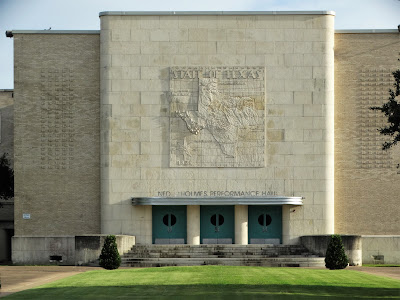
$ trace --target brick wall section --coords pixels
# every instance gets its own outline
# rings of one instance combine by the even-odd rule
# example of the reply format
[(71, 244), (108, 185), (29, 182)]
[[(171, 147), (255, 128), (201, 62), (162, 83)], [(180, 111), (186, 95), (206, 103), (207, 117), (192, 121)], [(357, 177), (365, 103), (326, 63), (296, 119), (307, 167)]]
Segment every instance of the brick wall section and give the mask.
[(14, 113), (14, 109), (13, 90), (0, 90), (0, 150), (0, 156), (4, 153), (8, 153), (8, 157), (13, 164), (13, 154), (14, 142), (13, 133)]
[[(100, 232), (100, 212), (99, 125), (99, 35), (41, 34), (15, 34), (14, 39), (15, 59), (15, 175), (15, 234), (35, 236), (93, 234)], [(24, 213), (30, 213), (31, 219), (25, 221), (22, 217)]]
[(400, 175), (396, 166), (400, 161), (400, 144), (388, 152), (381, 151), (381, 145), (385, 139), (375, 130), (385, 123), (381, 113), (369, 110), (368, 107), (381, 104), (389, 98), (388, 90), (393, 81), (390, 71), (400, 67), (397, 61), (400, 44), (400, 34), (375, 34), (335, 34), (335, 232), (342, 234), (372, 234), (381, 235), (398, 234), (400, 230), (400, 210), (399, 201), (400, 187), (399, 183)]

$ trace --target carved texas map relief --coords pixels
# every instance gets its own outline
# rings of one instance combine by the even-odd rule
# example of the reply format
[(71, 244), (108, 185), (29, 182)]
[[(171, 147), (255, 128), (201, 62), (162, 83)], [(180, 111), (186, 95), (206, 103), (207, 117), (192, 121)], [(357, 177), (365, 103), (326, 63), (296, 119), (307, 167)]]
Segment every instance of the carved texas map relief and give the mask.
[(170, 167), (264, 167), (265, 136), (264, 117), (264, 69), (259, 67), (251, 68), (200, 68), (171, 68), (170, 73), (170, 163)]

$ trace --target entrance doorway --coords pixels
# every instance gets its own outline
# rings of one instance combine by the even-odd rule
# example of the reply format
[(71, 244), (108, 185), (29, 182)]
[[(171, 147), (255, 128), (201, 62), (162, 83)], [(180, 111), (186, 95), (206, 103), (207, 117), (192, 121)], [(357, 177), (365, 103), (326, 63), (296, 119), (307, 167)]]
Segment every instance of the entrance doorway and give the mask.
[(152, 206), (152, 224), (153, 244), (186, 244), (186, 206)]
[(249, 225), (248, 230), (249, 244), (281, 244), (282, 240), (282, 206), (259, 206), (255, 205), (248, 207), (248, 223)]
[(201, 244), (231, 244), (235, 241), (233, 240), (234, 234), (234, 206), (201, 206), (200, 211), (200, 236)]

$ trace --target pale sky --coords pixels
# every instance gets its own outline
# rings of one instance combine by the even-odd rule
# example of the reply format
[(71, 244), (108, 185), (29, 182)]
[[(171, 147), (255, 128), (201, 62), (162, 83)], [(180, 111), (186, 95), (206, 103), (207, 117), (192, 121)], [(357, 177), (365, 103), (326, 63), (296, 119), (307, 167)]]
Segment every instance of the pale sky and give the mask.
[(400, 0), (394, 0), (204, 0), (200, 1), (188, 0), (72, 0), (65, 1), (60, 0), (0, 0), (0, 89), (13, 89), (13, 39), (5, 37), (5, 30), (39, 30), (51, 28), (55, 30), (99, 30), (100, 25), (98, 14), (102, 11), (241, 11), (292, 11), (327, 10), (336, 12), (335, 23), (335, 29), (396, 29), (400, 22)]

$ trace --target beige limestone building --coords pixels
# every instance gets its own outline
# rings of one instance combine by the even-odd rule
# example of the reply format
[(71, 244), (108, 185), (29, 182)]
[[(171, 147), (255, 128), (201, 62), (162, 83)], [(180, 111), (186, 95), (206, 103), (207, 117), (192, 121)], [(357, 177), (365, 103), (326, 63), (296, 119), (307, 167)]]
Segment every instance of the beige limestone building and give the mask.
[(384, 255), (386, 262), (400, 260), (399, 179), (400, 147), (386, 152), (381, 150), (382, 139), (377, 130), (386, 120), (368, 107), (384, 103), (393, 82), (391, 72), (398, 68), (397, 60), (400, 47), (400, 36), (398, 30), (334, 30), (334, 12), (100, 12), (101, 31), (42, 31), (14, 30), (6, 33), (14, 39), (14, 109), (15, 233), (13, 240), (13, 261), (19, 263), (48, 260), (50, 256), (62, 256), (64, 261), (73, 263), (77, 237), (110, 234), (122, 235), (138, 244), (298, 244), (301, 236), (337, 234), (363, 235), (363, 260), (368, 263), (374, 255)]

